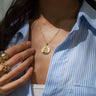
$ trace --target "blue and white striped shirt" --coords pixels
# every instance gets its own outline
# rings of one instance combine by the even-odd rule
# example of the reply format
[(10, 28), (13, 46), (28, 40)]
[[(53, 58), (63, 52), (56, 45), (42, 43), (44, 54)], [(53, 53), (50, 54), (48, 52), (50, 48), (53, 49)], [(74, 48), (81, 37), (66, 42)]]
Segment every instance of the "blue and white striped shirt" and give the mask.
[[(44, 90), (43, 92), (43, 96), (96, 96), (96, 10), (91, 7), (85, 0), (82, 5), (78, 14), (77, 22), (75, 24), (70, 33), (69, 33), (64, 41), (56, 47), (52, 56), (48, 72)], [(29, 22), (26, 22), (26, 23), (14, 36), (9, 44), (8, 48), (14, 45), (28, 40), (29, 32)], [(28, 81), (18, 88), (8, 96), (34, 96), (32, 95), (31, 84), (29, 80)], [(23, 72), (21, 76), (26, 72)], [(15, 80), (17, 78), (16, 76)]]

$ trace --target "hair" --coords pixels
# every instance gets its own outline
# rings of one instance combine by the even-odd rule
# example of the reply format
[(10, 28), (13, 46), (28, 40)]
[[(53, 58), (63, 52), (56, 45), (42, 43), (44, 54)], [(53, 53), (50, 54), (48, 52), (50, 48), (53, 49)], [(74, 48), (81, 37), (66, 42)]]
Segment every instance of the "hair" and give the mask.
[[(23, 27), (26, 21), (27, 20), (31, 19), (35, 20), (35, 19), (39, 18), (40, 15), (39, 10), (39, 0), (13, 0), (3, 19), (0, 23), (0, 52), (1, 50), (5, 50), (5, 49), (8, 45), (10, 41), (17, 31), (22, 27)], [(82, 3), (84, 1), (82, 0), (78, 0)]]
[(0, 23), (0, 52), (1, 50), (5, 50), (5, 49), (8, 45), (8, 44), (17, 31), (22, 27), (23, 27), (26, 21), (27, 20), (32, 19), (34, 20), (39, 17), (39, 4), (38, 0), (13, 0), (9, 8), (6, 13), (4, 18), (3, 19)]

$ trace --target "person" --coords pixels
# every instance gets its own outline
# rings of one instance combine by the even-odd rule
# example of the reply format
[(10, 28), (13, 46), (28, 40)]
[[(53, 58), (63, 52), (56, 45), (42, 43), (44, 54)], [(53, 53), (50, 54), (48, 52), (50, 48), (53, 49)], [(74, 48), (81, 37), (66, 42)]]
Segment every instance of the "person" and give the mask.
[(91, 96), (96, 95), (96, 45), (96, 13), (95, 6), (96, 2), (92, 0), (38, 0), (13, 0), (13, 1), (4, 18), (0, 24), (0, 53), (0, 96)]

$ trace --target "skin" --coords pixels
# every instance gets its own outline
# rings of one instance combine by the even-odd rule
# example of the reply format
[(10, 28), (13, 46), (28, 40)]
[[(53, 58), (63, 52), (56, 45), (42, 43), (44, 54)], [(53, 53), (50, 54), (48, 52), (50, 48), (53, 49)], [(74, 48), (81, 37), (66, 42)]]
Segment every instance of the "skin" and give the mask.
[(68, 19), (72, 19), (70, 20), (75, 19), (76, 19), (77, 14), (80, 7), (80, 3), (79, 0), (40, 0), (40, 10), (41, 14), (52, 24), (56, 26), (55, 27), (63, 28), (65, 30), (67, 29), (63, 26), (67, 25), (63, 22), (67, 21), (71, 21)]
[[(39, 19), (34, 21), (31, 20), (30, 27), (30, 39), (32, 43), (32, 47), (36, 49), (36, 52), (33, 64), (33, 73), (31, 77), (31, 83), (34, 84), (45, 84), (46, 82), (47, 75), (51, 59), (53, 53), (56, 47), (63, 41), (64, 41), (68, 34), (71, 30), (75, 23), (77, 19), (77, 14), (80, 7), (80, 2), (77, 0), (40, 0), (40, 9), (41, 15)], [(58, 30), (58, 29), (62, 29), (60, 31), (52, 41), (49, 45), (51, 49), (51, 53), (47, 55), (43, 55), (41, 52), (41, 50), (45, 45), (44, 39), (43, 38), (41, 34), (41, 32), (43, 32), (46, 39), (46, 41), (50, 41), (51, 37), (52, 39), (54, 35)], [(74, 12), (74, 16), (73, 14)], [(71, 41), (71, 38), (70, 39)]]
[[(13, 46), (6, 50), (7, 54), (8, 52), (9, 57), (7, 61), (7, 63), (11, 68), (21, 61), (23, 61), (23, 62), (8, 73), (4, 73), (0, 64), (0, 96), (5, 96), (23, 84), (29, 79), (30, 79), (32, 84), (45, 84), (48, 70), (49, 68), (51, 57), (55, 48), (64, 40), (74, 25), (76, 21), (76, 16), (80, 7), (79, 1), (77, 0), (40, 0), (40, 9), (41, 15), (39, 19), (34, 21), (32, 20), (30, 20), (30, 35), (29, 40), (32, 42), (25, 41), (20, 44)], [(46, 56), (41, 53), (41, 49), (45, 44), (41, 34), (41, 31), (43, 31), (47, 41), (50, 41), (50, 38), (53, 38), (54, 34), (59, 30), (57, 29), (61, 29), (57, 36), (54, 39), (49, 45), (51, 48), (51, 52), (48, 56), (47, 54)], [(14, 81), (11, 80), (26, 69), (27, 67), (28, 69), (25, 75), (24, 75), (20, 78)]]
[[(30, 79), (31, 74), (32, 76), (33, 67), (30, 67), (32, 63), (33, 59), (33, 56), (35, 52), (35, 49), (31, 48), (31, 43), (30, 41), (26, 41), (22, 43), (9, 48), (9, 49), (6, 50), (6, 53), (7, 51), (9, 57), (7, 61), (7, 63), (11, 68), (15, 65), (21, 61), (23, 61), (23, 63), (22, 63), (16, 67), (11, 71), (9, 73), (5, 73), (2, 69), (1, 64), (0, 67), (0, 96), (5, 96), (9, 93), (16, 89), (18, 87), (25, 83), (28, 79)], [(27, 67), (28, 69), (25, 75), (24, 75), (20, 78), (15, 81), (13, 81), (11, 80), (26, 69)], [(0, 61), (1, 63), (1, 59)], [(24, 55), (25, 54), (27, 55)]]

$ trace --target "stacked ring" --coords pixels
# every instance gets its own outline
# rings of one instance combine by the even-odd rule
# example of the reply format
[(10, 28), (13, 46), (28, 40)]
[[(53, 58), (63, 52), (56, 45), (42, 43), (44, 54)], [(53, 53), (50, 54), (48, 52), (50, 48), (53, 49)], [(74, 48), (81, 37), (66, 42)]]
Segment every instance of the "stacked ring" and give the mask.
[(7, 58), (8, 60), (8, 55), (6, 51), (1, 51), (0, 54), (1, 61), (2, 69), (3, 71), (8, 73), (10, 70), (11, 72), (11, 70), (10, 66), (6, 63)]
[(2, 70), (7, 73), (11, 71), (11, 69), (9, 65), (5, 62), (0, 64), (2, 65)]
[(1, 51), (0, 54), (1, 62), (3, 62), (8, 59), (8, 55), (6, 51)]

